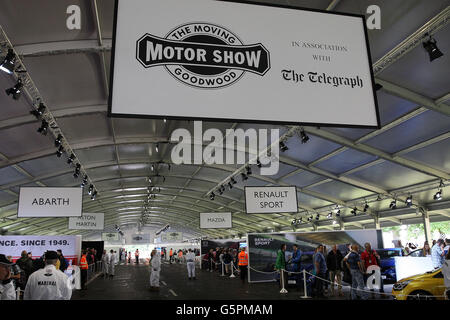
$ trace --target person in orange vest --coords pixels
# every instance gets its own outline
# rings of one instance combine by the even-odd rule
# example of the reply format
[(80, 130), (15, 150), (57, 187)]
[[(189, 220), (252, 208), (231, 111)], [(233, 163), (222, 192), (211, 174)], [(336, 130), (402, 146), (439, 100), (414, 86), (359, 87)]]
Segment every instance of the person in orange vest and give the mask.
[(86, 255), (86, 251), (84, 248), (82, 251), (82, 254), (79, 265), (81, 274), (81, 284), (82, 290), (86, 290), (87, 289), (86, 284), (87, 280), (88, 264)]
[(173, 252), (172, 247), (169, 252), (169, 258), (170, 264), (172, 264), (173, 254)]
[(240, 278), (241, 278), (243, 285), (245, 282), (245, 277), (247, 276), (248, 260), (248, 255), (245, 251), (245, 247), (243, 247), (242, 246), (241, 251), (238, 256), (238, 264), (240, 271)]

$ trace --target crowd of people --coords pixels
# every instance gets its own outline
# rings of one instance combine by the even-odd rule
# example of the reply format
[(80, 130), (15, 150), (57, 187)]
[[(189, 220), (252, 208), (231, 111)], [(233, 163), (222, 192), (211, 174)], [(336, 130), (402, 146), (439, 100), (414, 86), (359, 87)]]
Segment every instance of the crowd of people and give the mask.
[[(342, 253), (335, 244), (329, 252), (324, 244), (317, 246), (312, 257), (312, 268), (308, 283), (310, 288), (309, 292), (313, 297), (324, 298), (328, 295), (333, 296), (338, 295), (343, 297), (342, 288), (342, 281), (351, 284), (351, 299), (368, 299), (368, 290), (366, 287), (367, 278), (373, 273), (368, 272), (370, 266), (377, 266), (381, 268), (380, 257), (376, 250), (372, 249), (370, 243), (365, 243), (364, 249), (360, 250), (359, 244), (349, 244), (345, 253)], [(284, 289), (287, 285), (288, 273), (294, 274), (297, 285), (301, 284), (302, 275), (300, 271), (304, 269), (300, 264), (302, 253), (295, 244), (293, 246), (293, 253), (286, 258), (286, 244), (282, 244), (277, 256), (275, 267), (280, 273), (280, 286)], [(450, 260), (450, 254), (448, 249), (450, 244), (450, 239), (433, 241), (432, 249), (425, 241), (422, 251), (424, 256), (431, 256), (434, 269), (442, 268), (446, 260)], [(383, 278), (380, 277), (379, 290), (380, 294), (384, 292)], [(370, 289), (373, 295), (375, 290)], [(330, 292), (327, 291), (330, 286)]]

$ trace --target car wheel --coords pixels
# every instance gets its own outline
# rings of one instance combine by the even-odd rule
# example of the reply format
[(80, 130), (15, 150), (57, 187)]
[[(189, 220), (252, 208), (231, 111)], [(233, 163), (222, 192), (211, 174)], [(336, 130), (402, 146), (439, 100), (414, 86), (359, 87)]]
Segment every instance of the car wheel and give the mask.
[(435, 298), (432, 294), (428, 292), (423, 290), (418, 290), (420, 291), (414, 291), (410, 293), (407, 299), (408, 300), (435, 300)]

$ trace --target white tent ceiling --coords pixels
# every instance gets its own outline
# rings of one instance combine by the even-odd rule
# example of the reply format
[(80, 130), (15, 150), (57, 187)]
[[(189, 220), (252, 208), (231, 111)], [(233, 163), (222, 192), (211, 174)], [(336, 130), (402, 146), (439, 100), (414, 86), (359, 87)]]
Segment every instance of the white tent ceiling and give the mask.
[[(252, 167), (253, 174), (243, 183), (238, 174), (236, 186), (211, 200), (206, 195), (245, 167), (238, 165), (171, 165), (169, 171), (171, 144), (170, 135), (175, 128), (186, 128), (192, 132), (193, 122), (107, 118), (108, 83), (114, 4), (114, 0), (44, 0), (23, 2), (5, 0), (0, 3), (0, 24), (21, 59), (37, 90), (16, 100), (0, 93), (0, 227), (3, 233), (46, 234), (74, 234), (80, 231), (67, 230), (68, 218), (17, 218), (18, 193), (21, 186), (80, 186), (81, 179), (73, 179), (74, 167), (67, 164), (67, 154), (60, 158), (55, 157), (54, 134), (43, 136), (35, 132), (41, 123), (30, 114), (37, 96), (41, 96), (54, 119), (55, 133), (61, 132), (65, 139), (65, 149), (71, 149), (98, 192), (98, 197), (93, 202), (85, 190), (83, 212), (105, 212), (107, 231), (114, 230), (114, 226), (136, 225), (140, 221), (156, 229), (167, 224), (189, 236), (227, 237), (258, 231), (291, 229), (291, 219), (318, 213), (322, 218), (296, 226), (298, 230), (340, 228), (326, 216), (337, 203), (341, 208), (341, 226), (348, 228), (374, 228), (374, 216), (378, 216), (382, 226), (423, 222), (418, 207), (428, 212), (431, 221), (450, 220), (450, 72), (450, 1), (440, 0), (378, 1), (374, 0), (264, 1), (302, 7), (363, 14), (368, 5), (376, 4), (381, 7), (381, 30), (369, 30), (369, 39), (376, 80), (383, 88), (377, 91), (382, 129), (320, 128), (304, 127), (311, 140), (302, 145), (294, 127), (278, 127), (236, 123), (203, 123), (204, 130), (209, 127), (219, 128), (223, 133), (227, 128), (277, 127), (290, 150), (280, 154), (280, 172), (274, 176), (261, 176), (256, 166)], [(244, 208), (243, 186), (294, 185), (298, 188), (299, 214), (246, 215)], [(199, 212), (229, 211), (233, 212), (233, 230), (199, 230)], [(432, 33), (444, 55), (431, 63), (421, 44), (425, 30)], [(82, 29), (70, 31), (65, 26), (66, 8), (72, 4), (78, 4), (82, 11)], [(144, 212), (149, 176), (154, 176), (152, 185), (161, 188)], [(1, 72), (0, 89), (14, 86), (15, 79)], [(437, 202), (432, 199), (442, 179), (445, 185), (442, 200)], [(367, 213), (360, 212), (355, 216), (349, 213), (354, 206), (361, 210), (366, 200), (371, 205)], [(406, 207), (404, 201), (409, 194), (413, 194), (414, 206)], [(394, 197), (398, 200), (398, 209), (390, 210), (389, 205)]]

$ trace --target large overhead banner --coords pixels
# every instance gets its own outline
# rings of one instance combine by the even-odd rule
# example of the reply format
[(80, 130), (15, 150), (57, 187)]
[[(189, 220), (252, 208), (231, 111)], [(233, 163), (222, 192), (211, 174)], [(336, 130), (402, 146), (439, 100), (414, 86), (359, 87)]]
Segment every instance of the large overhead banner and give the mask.
[(161, 242), (165, 243), (174, 242), (174, 243), (183, 241), (183, 233), (179, 232), (166, 232), (161, 234)]
[(40, 236), (18, 235), (11, 236), (0, 236), (0, 252), (6, 256), (12, 256), (14, 261), (20, 258), (22, 250), (32, 253), (33, 258), (40, 258), (46, 251), (51, 250), (55, 251), (61, 249), (63, 254), (66, 259), (71, 260), (73, 264), (77, 264), (81, 251), (81, 236)]
[(119, 233), (115, 232), (112, 232), (108, 233), (102, 233), (102, 240), (105, 241), (118, 241), (120, 240)]
[(232, 216), (230, 212), (226, 213), (221, 212), (218, 212), (214, 213), (200, 213), (200, 228), (202, 229), (219, 228), (225, 228), (227, 229), (232, 228)]
[(237, 1), (192, 0), (187, 1), (171, 0), (117, 0), (111, 67), (112, 80), (110, 90), (109, 115), (118, 116), (211, 119), (247, 122), (268, 122), (324, 124), (340, 126), (354, 126), (375, 127), (379, 126), (377, 106), (369, 51), (364, 16), (348, 14), (312, 11), (292, 7), (263, 4), (259, 5)]
[(131, 238), (132, 245), (133, 244), (150, 244), (150, 238), (151, 240), (150, 234), (133, 234)]
[(60, 187), (56, 188), (50, 187), (21, 187), (20, 189), (18, 209), (18, 217), (59, 217), (82, 216), (82, 188), (78, 187), (74, 188), (66, 187)]
[(104, 213), (82, 213), (82, 217), (70, 217), (69, 220), (69, 228), (67, 229), (86, 230), (103, 230), (104, 228)]
[[(331, 250), (332, 246), (336, 244), (343, 255), (347, 255), (349, 244), (358, 244), (362, 250), (366, 242), (370, 243), (373, 249), (378, 249), (383, 248), (382, 230), (350, 230), (348, 231), (329, 231), (307, 232), (272, 233), (248, 234), (248, 243), (249, 265), (251, 267), (249, 275), (249, 282), (272, 281), (278, 278), (279, 274), (274, 273), (277, 254), (282, 244), (286, 244), (287, 248), (285, 252), (286, 261), (289, 262), (293, 252), (293, 245), (296, 244), (302, 255), (301, 257), (300, 270), (305, 269), (310, 273), (313, 269), (313, 256), (318, 245), (322, 244), (326, 246), (327, 250)], [(288, 263), (286, 267), (288, 271), (293, 271), (298, 272), (299, 270), (293, 270), (294, 264)]]
[(284, 187), (280, 187), (244, 187), (246, 209), (246, 213), (251, 214), (276, 213), (296, 213), (298, 210), (297, 194), (295, 186)]

